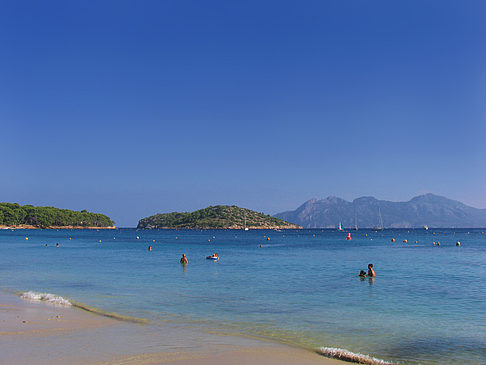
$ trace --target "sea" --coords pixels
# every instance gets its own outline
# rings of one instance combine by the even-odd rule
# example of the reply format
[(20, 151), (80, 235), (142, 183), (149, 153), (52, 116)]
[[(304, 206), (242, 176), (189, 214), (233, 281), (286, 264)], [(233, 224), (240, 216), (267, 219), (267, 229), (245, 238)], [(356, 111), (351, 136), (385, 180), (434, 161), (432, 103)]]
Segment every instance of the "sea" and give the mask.
[[(486, 234), (482, 229), (388, 229), (381, 231), (363, 229), (341, 232), (334, 230), (139, 230), (126, 228), (113, 230), (0, 230), (0, 289), (28, 297), (71, 302), (98, 312), (162, 327), (168, 323), (184, 323), (209, 331), (255, 337), (316, 350), (330, 356), (341, 351), (393, 363), (412, 364), (486, 364)], [(369, 263), (374, 265), (376, 278), (359, 278), (359, 270), (366, 270)], [(187, 255), (189, 262), (186, 266), (179, 263), (182, 253)], [(214, 252), (219, 254), (219, 261), (205, 259)]]

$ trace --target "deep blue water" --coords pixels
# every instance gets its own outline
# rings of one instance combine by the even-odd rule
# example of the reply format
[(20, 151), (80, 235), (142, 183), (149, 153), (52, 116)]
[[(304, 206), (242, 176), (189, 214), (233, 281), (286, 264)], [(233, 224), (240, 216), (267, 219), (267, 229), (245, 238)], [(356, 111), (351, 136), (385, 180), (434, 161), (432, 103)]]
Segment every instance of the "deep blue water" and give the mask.
[[(30, 290), (53, 293), (108, 311), (157, 321), (176, 320), (212, 328), (262, 336), (316, 348), (323, 346), (343, 348), (389, 360), (424, 364), (453, 363), (486, 364), (486, 236), (482, 230), (387, 230), (380, 232), (369, 230), (352, 231), (352, 240), (345, 241), (346, 233), (328, 230), (276, 231), (190, 231), (121, 229), (96, 231), (84, 230), (0, 230), (0, 281), (2, 288), (18, 292)], [(378, 276), (374, 279), (359, 279), (358, 272), (372, 262)], [(184, 267), (178, 263), (182, 253), (186, 253), (191, 263)], [(221, 258), (218, 262), (209, 261), (204, 257), (217, 251)], [(146, 251), (149, 244), (154, 248), (152, 252)], [(462, 247), (456, 247), (456, 241), (462, 241)], [(432, 244), (439, 241), (440, 247)]]

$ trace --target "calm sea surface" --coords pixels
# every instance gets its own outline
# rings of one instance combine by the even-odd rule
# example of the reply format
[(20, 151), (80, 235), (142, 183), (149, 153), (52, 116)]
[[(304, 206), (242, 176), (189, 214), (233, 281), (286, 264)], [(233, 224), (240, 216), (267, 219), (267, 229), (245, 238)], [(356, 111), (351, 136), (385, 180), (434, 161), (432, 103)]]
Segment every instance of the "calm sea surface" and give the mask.
[[(486, 235), (480, 230), (387, 230), (380, 232), (369, 230), (352, 231), (352, 240), (345, 241), (346, 233), (326, 230), (278, 231), (193, 231), (120, 229), (95, 231), (85, 230), (0, 230), (0, 288), (18, 292), (31, 291), (52, 293), (111, 312), (149, 319), (155, 323), (182, 321), (206, 328), (261, 336), (315, 348), (336, 347), (371, 355), (383, 359), (408, 363), (436, 364), (451, 363), (486, 364)], [(378, 276), (374, 279), (359, 279), (358, 272), (372, 262)], [(206, 256), (217, 251), (221, 258), (218, 262), (206, 260)], [(191, 262), (185, 267), (178, 263), (183, 252)], [(152, 252), (147, 251), (148, 244), (154, 248)], [(461, 241), (462, 247), (456, 247), (456, 241)], [(440, 248), (432, 244), (440, 241)]]

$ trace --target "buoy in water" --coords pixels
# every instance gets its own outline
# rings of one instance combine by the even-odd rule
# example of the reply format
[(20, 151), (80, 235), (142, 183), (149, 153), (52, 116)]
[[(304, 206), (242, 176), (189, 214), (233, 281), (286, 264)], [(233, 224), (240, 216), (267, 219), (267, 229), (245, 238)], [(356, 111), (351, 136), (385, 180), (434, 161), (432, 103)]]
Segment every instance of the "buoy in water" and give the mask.
[(269, 236), (268, 238), (267, 236), (267, 240), (270, 240)]
[(28, 240), (28, 237), (25, 237), (25, 240)]
[(103, 242), (101, 241), (103, 240), (99, 240), (99, 243)]
[(407, 243), (409, 241), (405, 239), (404, 241), (403, 239), (403, 243)]
[(459, 241), (457, 241), (456, 244), (456, 246), (461, 246), (461, 242)]
[(395, 242), (396, 240), (397, 239), (393, 238), (392, 237), (391, 242)]
[(140, 239), (140, 237), (138, 236), (136, 236), (136, 239)]
[(351, 235), (349, 232), (346, 237), (346, 240), (351, 240)]

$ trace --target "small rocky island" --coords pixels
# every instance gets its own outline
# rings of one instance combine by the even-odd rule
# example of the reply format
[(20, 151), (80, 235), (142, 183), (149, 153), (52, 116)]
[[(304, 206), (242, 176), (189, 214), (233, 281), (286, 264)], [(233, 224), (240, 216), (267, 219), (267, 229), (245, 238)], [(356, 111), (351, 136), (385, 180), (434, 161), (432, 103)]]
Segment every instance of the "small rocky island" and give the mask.
[(31, 205), (22, 206), (16, 203), (0, 203), (0, 228), (27, 229), (43, 228), (48, 229), (107, 229), (114, 228), (114, 222), (108, 216), (98, 213), (92, 213), (85, 210), (79, 211), (74, 211), (66, 209), (61, 209), (53, 207), (35, 207)]
[(219, 205), (217, 206), (212, 206), (192, 212), (178, 212), (157, 214), (140, 220), (137, 227), (139, 229), (242, 229), (246, 228), (251, 229), (299, 229), (303, 227), (290, 223), (281, 219), (236, 206), (231, 206)]

